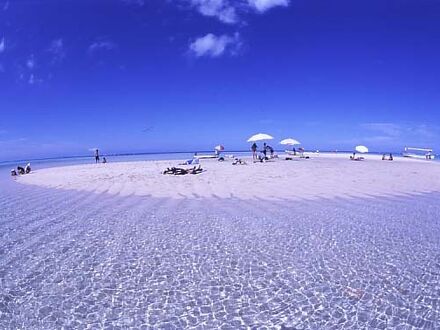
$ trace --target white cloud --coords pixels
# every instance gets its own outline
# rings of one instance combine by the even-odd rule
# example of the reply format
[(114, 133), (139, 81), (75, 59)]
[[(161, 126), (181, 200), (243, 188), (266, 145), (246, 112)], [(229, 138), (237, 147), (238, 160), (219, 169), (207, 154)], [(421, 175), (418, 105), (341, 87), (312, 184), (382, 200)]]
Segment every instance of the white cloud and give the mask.
[(229, 1), (225, 0), (190, 0), (192, 6), (196, 7), (200, 13), (206, 16), (210, 16), (217, 17), (221, 21), (225, 23), (236, 23), (238, 19), (236, 11), (236, 8), (230, 5)]
[(93, 43), (88, 47), (88, 51), (91, 53), (93, 53), (100, 50), (105, 50), (107, 51), (115, 49), (117, 46), (117, 44), (111, 41), (106, 40), (108, 41), (98, 41)]
[(290, 0), (185, 0), (198, 10), (202, 15), (216, 17), (222, 22), (231, 24), (239, 22), (239, 12), (245, 12), (251, 9), (261, 13), (266, 11), (274, 7), (281, 6), (285, 7), (289, 5)]
[(6, 48), (5, 42), (5, 38), (3, 37), (0, 41), (0, 54), (4, 52)]
[(280, 6), (284, 6), (285, 7), (289, 5), (289, 0), (248, 0), (249, 5), (254, 8), (258, 11), (260, 12), (264, 12), (274, 7)]
[(240, 40), (238, 32), (232, 36), (225, 35), (217, 36), (210, 33), (191, 42), (189, 46), (190, 51), (197, 57), (206, 56), (212, 57), (216, 57), (220, 56), (226, 52), (234, 55), (240, 46)]

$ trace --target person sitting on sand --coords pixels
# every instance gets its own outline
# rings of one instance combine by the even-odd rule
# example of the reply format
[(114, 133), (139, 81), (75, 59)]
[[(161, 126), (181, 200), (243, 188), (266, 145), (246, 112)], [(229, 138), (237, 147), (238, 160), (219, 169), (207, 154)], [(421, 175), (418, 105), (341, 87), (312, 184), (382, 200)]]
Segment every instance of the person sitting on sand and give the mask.
[(268, 157), (267, 157), (265, 152), (261, 151), (260, 152), (258, 156), (258, 161), (263, 162), (267, 161), (268, 159)]
[(354, 151), (352, 156), (350, 156), (350, 160), (359, 161), (364, 160), (364, 157), (356, 157), (356, 153)]
[(256, 143), (254, 142), (251, 147), (251, 149), (253, 154), (253, 158), (254, 162), (258, 157), (257, 156), (257, 148), (258, 148)]
[(25, 169), (23, 167), (19, 166), (17, 166), (17, 171), (19, 175), (21, 175), (25, 174)]
[(25, 173), (28, 174), (31, 172), (31, 165), (29, 162), (25, 167)]
[(102, 163), (105, 163), (103, 164), (107, 163), (106, 157), (103, 157), (103, 159)]
[(274, 150), (271, 146), (267, 145), (267, 147), (266, 147), (270, 154), (270, 157), (273, 158), (274, 156)]
[(11, 169), (11, 176), (17, 176), (17, 173), (15, 169)]
[(386, 154), (383, 154), (382, 159), (383, 160), (393, 161), (393, 156), (391, 152), (388, 157)]

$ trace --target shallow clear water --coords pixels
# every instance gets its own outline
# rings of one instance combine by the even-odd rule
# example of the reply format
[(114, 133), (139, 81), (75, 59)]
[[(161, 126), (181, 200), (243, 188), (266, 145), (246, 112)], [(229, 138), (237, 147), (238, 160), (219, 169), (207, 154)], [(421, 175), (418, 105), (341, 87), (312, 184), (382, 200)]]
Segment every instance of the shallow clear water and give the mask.
[(0, 199), (0, 328), (122, 328), (135, 327), (173, 329), (191, 328), (224, 329), (268, 328), (297, 329), (400, 329), (437, 329), (440, 325), (440, 194), (421, 195), (395, 198), (346, 199), (294, 202), (243, 201), (236, 199), (202, 199), (170, 200), (51, 190), (18, 184), (6, 178), (1, 182)]

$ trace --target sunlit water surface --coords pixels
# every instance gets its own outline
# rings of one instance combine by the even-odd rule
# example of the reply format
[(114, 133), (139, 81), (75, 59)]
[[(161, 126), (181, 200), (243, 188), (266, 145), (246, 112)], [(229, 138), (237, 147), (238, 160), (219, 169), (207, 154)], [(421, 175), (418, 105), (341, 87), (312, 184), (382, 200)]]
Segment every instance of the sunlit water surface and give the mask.
[(174, 200), (116, 196), (68, 191), (59, 191), (18, 184), (7, 176), (7, 170), (2, 169), (0, 185), (0, 328), (43, 329), (76, 328), (109, 328), (180, 329), (184, 328), (213, 329), (279, 328), (284, 329), (440, 329), (440, 194), (434, 194), (393, 198), (350, 199), (292, 202), (244, 201), (237, 199), (190, 199)]

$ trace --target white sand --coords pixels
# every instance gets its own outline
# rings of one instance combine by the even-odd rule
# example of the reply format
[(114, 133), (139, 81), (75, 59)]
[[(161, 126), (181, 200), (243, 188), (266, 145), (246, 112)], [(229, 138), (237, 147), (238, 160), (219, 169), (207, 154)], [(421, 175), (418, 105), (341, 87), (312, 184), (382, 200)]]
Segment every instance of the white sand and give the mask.
[(162, 171), (168, 167), (177, 166), (180, 161), (148, 161), (95, 164), (42, 169), (18, 178), (18, 182), (60, 189), (70, 189), (100, 193), (104, 192), (113, 194), (179, 198), (197, 198), (208, 197), (252, 199), (308, 199), (342, 197), (368, 197), (423, 193), (440, 191), (440, 164), (434, 162), (397, 158), (393, 161), (381, 161), (379, 156), (365, 155), (366, 160), (360, 162), (350, 161), (347, 154), (321, 154), (311, 155), (311, 159), (287, 161), (282, 156), (276, 161), (264, 163), (254, 163), (247, 158), (248, 165), (238, 166), (231, 166), (232, 159), (221, 163), (215, 160), (207, 160), (200, 162), (206, 171), (198, 175), (187, 175), (183, 176), (163, 175)]

